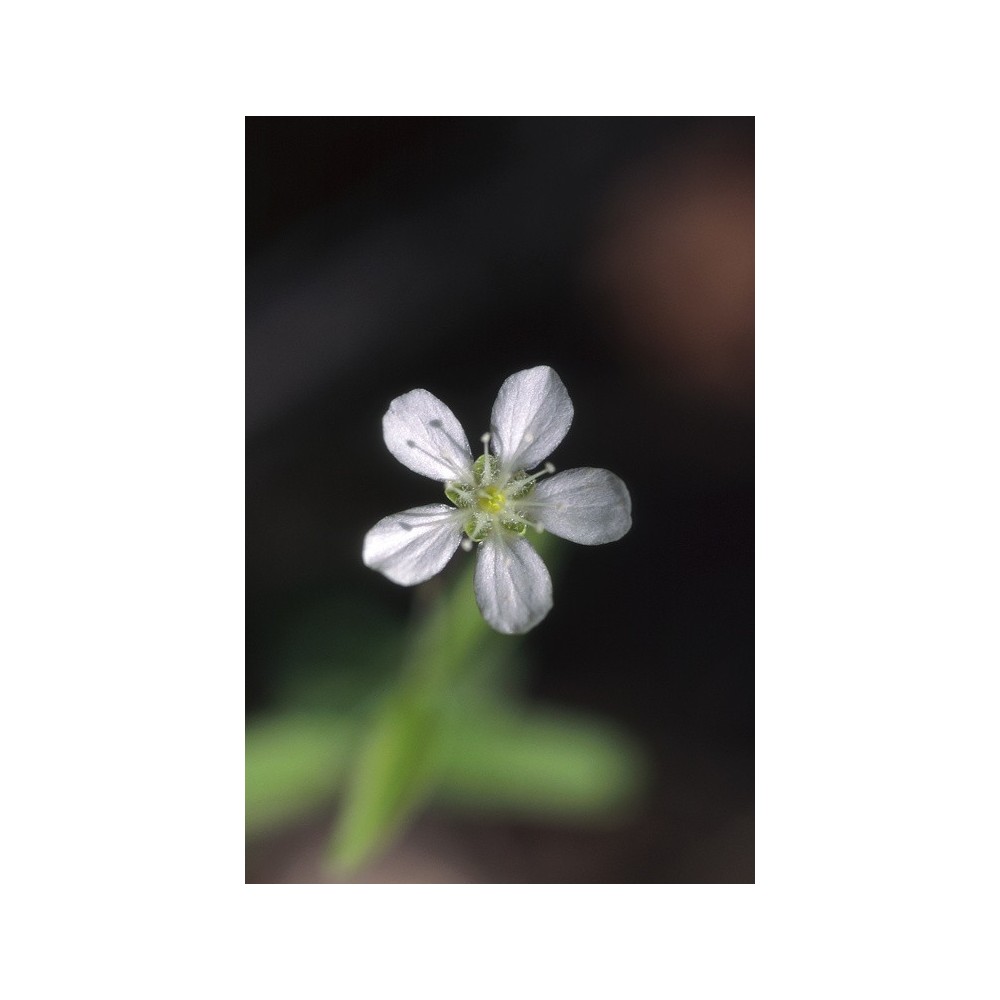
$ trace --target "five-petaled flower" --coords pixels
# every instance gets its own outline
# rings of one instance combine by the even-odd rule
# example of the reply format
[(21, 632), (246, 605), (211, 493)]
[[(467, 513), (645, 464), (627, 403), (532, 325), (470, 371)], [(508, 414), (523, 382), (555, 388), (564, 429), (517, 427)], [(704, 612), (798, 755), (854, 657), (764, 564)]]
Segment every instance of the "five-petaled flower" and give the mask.
[(448, 407), (425, 389), (415, 389), (393, 400), (383, 418), (383, 436), (389, 451), (409, 469), (445, 484), (445, 494), (454, 506), (434, 504), (413, 508), (382, 519), (365, 535), (363, 562), (400, 585), (416, 585), (440, 572), (461, 544), (467, 549), (478, 546), (474, 585), (477, 603), (486, 621), (500, 633), (521, 634), (536, 626), (553, 606), (551, 578), (542, 560), (524, 536), (528, 526), (583, 544), (602, 544), (620, 539), (631, 527), (631, 499), (623, 480), (605, 469), (581, 468), (556, 473), (550, 463), (534, 474), (527, 473), (548, 457), (569, 431), (574, 409), (560, 377), (549, 367), (541, 366), (513, 374), (503, 384), (493, 405), (490, 434), (483, 434), (484, 453), (475, 460), (459, 422)]

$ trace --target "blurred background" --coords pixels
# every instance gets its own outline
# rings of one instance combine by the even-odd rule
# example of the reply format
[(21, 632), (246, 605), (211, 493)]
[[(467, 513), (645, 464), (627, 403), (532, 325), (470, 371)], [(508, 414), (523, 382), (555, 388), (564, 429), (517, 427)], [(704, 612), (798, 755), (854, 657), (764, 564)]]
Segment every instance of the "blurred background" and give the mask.
[(518, 370), (546, 363), (560, 373), (576, 409), (573, 427), (552, 458), (557, 468), (606, 467), (625, 479), (633, 498), (633, 530), (606, 547), (563, 546), (546, 553), (554, 578), (555, 609), (495, 670), (506, 699), (540, 723), (519, 738), (525, 781), (501, 802), (453, 776), (491, 746), (488, 725), (466, 736), (452, 769), (451, 795), (430, 785), (390, 843), (345, 880), (372, 882), (753, 883), (753, 500), (754, 122), (747, 118), (247, 118), (247, 558), (248, 882), (337, 882), (322, 863), (357, 745), (382, 697), (394, 687), (414, 617), (466, 568), (461, 551), (441, 581), (413, 589), (397, 587), (360, 563), (362, 536), (380, 517), (408, 507), (443, 501), (438, 485), (399, 466), (382, 444), (381, 417), (392, 397), (422, 386), (451, 406), (476, 447), (501, 382)]

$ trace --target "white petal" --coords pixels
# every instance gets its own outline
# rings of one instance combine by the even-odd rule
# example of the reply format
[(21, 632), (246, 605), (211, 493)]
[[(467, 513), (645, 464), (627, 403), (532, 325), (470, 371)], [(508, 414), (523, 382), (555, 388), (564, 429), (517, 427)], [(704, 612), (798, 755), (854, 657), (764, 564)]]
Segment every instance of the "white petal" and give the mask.
[(521, 634), (531, 629), (545, 617), (553, 605), (551, 578), (541, 558), (527, 540), (498, 527), (480, 544), (475, 573), (475, 591), (477, 603), (486, 621), (497, 631), (507, 634)]
[(408, 586), (423, 582), (438, 573), (448, 562), (462, 539), (461, 518), (455, 508), (442, 504), (434, 504), (407, 510), (382, 519), (364, 536), (363, 559), (365, 565), (382, 573), (393, 582)]
[(551, 454), (568, 432), (573, 416), (573, 407), (565, 387), (557, 374), (546, 365), (515, 373), (503, 383), (492, 410), (491, 423), (494, 450), (506, 470), (513, 471), (535, 467)]
[(472, 457), (467, 438), (457, 419), (448, 407), (427, 390), (415, 389), (394, 399), (383, 418), (383, 436), (388, 449), (401, 463), (417, 473), (439, 481), (468, 480), (471, 476)]
[(529, 502), (525, 505), (534, 521), (557, 536), (579, 543), (592, 545), (616, 541), (631, 528), (631, 500), (627, 488), (621, 479), (607, 470), (590, 468), (580, 468), (565, 471), (539, 480)]

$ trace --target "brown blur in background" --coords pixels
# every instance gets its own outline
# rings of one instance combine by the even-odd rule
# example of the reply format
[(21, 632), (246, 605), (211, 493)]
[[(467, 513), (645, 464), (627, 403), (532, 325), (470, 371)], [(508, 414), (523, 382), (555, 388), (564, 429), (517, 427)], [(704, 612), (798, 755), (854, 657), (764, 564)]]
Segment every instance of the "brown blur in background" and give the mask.
[[(633, 530), (618, 544), (569, 548), (554, 582), (555, 609), (526, 639), (532, 665), (527, 681), (531, 701), (579, 709), (615, 721), (641, 742), (652, 764), (650, 788), (636, 812), (610, 827), (456, 815), (435, 807), (423, 811), (399, 844), (356, 879), (369, 882), (753, 882), (753, 478), (754, 130), (752, 118), (247, 118), (247, 491), (248, 719), (264, 716), (289, 685), (288, 635), (315, 610), (350, 602), (405, 621), (415, 595), (361, 565), (361, 539), (380, 516), (439, 499), (434, 485), (396, 464), (381, 442), (381, 416), (393, 396), (424, 386), (450, 405), (474, 442), (486, 428), (495, 392), (509, 374), (538, 364), (552, 365), (566, 384), (576, 411), (571, 431), (553, 458), (559, 469), (587, 465), (611, 469), (625, 480), (633, 496)], [(247, 845), (247, 882), (320, 882), (319, 858), (333, 812), (327, 811)]]

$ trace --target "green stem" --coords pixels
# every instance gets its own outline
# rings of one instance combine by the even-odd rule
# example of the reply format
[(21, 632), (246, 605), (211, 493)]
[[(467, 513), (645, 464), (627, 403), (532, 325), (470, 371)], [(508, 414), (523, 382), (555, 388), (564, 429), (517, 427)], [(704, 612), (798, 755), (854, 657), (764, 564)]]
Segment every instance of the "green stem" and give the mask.
[[(414, 625), (407, 655), (398, 683), (383, 702), (364, 741), (347, 788), (342, 812), (331, 844), (330, 859), (336, 869), (352, 871), (385, 846), (427, 794), (435, 777), (442, 721), (464, 672), (484, 661), (504, 643), (510, 650), (520, 637), (500, 636), (484, 622), (475, 601), (473, 582), (476, 561), (470, 558), (429, 612)], [(549, 549), (547, 535), (539, 548)]]

